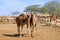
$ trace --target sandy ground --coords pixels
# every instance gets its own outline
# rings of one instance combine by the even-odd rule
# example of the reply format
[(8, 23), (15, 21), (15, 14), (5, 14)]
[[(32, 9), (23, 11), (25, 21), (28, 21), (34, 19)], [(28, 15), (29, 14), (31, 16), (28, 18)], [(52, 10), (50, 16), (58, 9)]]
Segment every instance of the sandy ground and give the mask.
[(33, 38), (28, 36), (27, 35), (28, 31), (27, 33), (26, 26), (24, 26), (23, 31), (24, 34), (27, 34), (21, 37), (13, 36), (11, 36), (17, 33), (17, 29), (16, 24), (0, 24), (0, 40), (60, 40), (60, 25), (59, 27), (60, 24), (57, 25), (59, 26), (55, 27), (50, 26), (42, 25), (39, 23), (38, 22), (37, 29), (37, 34), (35, 31), (33, 35), (35, 36)]

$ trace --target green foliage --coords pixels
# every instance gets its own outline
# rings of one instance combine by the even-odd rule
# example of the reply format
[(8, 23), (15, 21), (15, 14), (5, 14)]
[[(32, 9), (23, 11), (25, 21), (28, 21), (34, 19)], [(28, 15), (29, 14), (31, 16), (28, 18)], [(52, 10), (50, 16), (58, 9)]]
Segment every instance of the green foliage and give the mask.
[(38, 12), (40, 10), (38, 10), (40, 6), (41, 5), (33, 5), (26, 7), (27, 8), (23, 11), (25, 12), (29, 12), (27, 11), (32, 12)]
[(56, 1), (49, 1), (51, 2), (46, 2), (44, 6), (40, 7), (40, 5), (33, 5), (26, 7), (27, 8), (23, 11), (25, 12), (29, 12), (27, 11), (31, 12), (33, 11), (34, 12), (38, 12), (45, 13), (49, 13), (50, 14), (56, 12), (56, 13), (60, 13), (60, 3)]
[(51, 1), (51, 2), (46, 3), (43, 7), (47, 8), (48, 12), (49, 13), (53, 13), (55, 11), (57, 14), (58, 12), (58, 8), (60, 11), (60, 3), (55, 1)]

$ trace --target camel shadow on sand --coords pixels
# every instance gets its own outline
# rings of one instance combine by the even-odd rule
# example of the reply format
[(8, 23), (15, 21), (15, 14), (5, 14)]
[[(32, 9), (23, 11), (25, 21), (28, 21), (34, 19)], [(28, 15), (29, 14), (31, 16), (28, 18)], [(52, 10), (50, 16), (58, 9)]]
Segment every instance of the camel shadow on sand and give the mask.
[(2, 34), (3, 36), (12, 37), (18, 37), (22, 36), (23, 37), (27, 37), (27, 34)]

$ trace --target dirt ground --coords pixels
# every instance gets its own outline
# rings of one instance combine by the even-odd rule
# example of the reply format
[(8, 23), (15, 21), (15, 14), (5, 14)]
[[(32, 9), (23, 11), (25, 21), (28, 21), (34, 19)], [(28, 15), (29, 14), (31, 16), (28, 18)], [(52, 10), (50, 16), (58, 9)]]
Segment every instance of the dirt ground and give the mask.
[(28, 36), (27, 35), (28, 31), (27, 33), (26, 26), (24, 26), (23, 31), (24, 34), (27, 34), (21, 37), (13, 36), (11, 36), (17, 33), (17, 29), (16, 24), (0, 24), (0, 40), (60, 40), (60, 25), (59, 23), (57, 27), (48, 26), (44, 25), (42, 25), (39, 23), (38, 22), (37, 29), (37, 34), (35, 31), (33, 35), (35, 36), (33, 38)]

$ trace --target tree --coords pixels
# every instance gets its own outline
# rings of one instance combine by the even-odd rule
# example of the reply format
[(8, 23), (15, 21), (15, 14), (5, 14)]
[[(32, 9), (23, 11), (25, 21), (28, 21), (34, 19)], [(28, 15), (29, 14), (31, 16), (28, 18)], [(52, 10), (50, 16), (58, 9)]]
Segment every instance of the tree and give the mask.
[(17, 11), (13, 12), (12, 15), (14, 15), (14, 16), (19, 14), (19, 12)]
[(33, 5), (26, 7), (27, 8), (23, 11), (26, 12), (39, 12), (39, 10), (38, 10), (40, 6), (41, 5)]
[(41, 13), (47, 13), (47, 11), (48, 11), (46, 7), (41, 7), (40, 10)]
[(53, 13), (54, 11), (58, 13), (58, 8), (60, 11), (60, 3), (56, 1), (50, 1), (52, 2), (47, 2), (43, 7), (47, 8), (48, 13)]
[(23, 11), (26, 12), (35, 12), (48, 13), (50, 14), (56, 12), (56, 13), (60, 13), (60, 3), (57, 1), (49, 1), (51, 2), (46, 2), (41, 8), (40, 5), (33, 5), (26, 7), (27, 8)]

